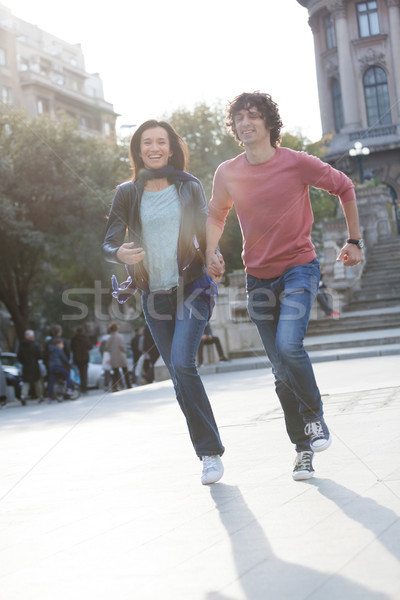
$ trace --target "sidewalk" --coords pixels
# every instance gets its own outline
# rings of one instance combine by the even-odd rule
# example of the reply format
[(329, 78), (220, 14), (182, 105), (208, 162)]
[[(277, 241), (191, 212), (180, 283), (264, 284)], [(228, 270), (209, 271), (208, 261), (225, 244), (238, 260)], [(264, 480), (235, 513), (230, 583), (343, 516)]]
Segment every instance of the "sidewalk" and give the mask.
[(314, 368), (324, 399), (326, 418), (335, 439), (330, 449), (314, 457), (315, 478), (307, 482), (293, 482), (291, 474), (294, 452), (286, 434), (282, 415), (273, 388), (273, 377), (269, 368), (204, 375), (204, 383), (209, 394), (226, 449), (224, 457), (225, 474), (221, 482), (212, 486), (200, 485), (201, 465), (193, 453), (185, 423), (173, 395), (171, 382), (165, 381), (114, 394), (93, 393), (74, 402), (51, 405), (13, 405), (0, 412), (0, 585), (2, 600), (238, 600), (398, 600), (400, 596), (400, 379), (398, 355), (317, 363)]

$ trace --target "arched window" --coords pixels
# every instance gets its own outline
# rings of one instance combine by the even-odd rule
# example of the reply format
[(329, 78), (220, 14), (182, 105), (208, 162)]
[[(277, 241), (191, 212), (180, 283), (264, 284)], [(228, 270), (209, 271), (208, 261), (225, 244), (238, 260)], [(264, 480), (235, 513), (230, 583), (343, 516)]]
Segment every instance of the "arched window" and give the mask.
[(392, 123), (390, 107), (390, 103), (387, 80), (386, 73), (382, 68), (374, 66), (370, 68), (365, 72), (363, 80), (367, 115), (368, 126), (373, 127)]
[(340, 82), (337, 78), (333, 78), (331, 84), (332, 103), (333, 107), (334, 123), (336, 133), (339, 133), (343, 127), (344, 123), (343, 108), (341, 90)]

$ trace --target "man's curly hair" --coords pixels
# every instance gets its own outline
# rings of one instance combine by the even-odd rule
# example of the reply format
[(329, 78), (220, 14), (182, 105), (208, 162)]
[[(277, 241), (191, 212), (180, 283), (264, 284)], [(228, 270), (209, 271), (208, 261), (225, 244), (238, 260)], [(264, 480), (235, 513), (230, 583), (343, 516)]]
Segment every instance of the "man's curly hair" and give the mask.
[(238, 136), (234, 122), (234, 118), (237, 113), (242, 110), (248, 110), (251, 108), (257, 108), (267, 127), (270, 128), (271, 144), (275, 149), (279, 143), (281, 138), (280, 134), (283, 124), (279, 114), (278, 105), (274, 102), (269, 94), (263, 93), (258, 91), (251, 93), (243, 93), (235, 97), (226, 107), (226, 118), (225, 125), (228, 132), (231, 135), (238, 141), (241, 146), (243, 145)]

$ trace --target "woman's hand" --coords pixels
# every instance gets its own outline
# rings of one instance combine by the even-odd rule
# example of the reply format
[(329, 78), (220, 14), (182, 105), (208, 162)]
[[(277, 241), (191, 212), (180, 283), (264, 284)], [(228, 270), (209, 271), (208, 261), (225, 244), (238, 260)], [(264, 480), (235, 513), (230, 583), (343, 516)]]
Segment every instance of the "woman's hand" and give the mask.
[(141, 248), (134, 248), (134, 242), (128, 242), (130, 243), (125, 243), (121, 245), (116, 254), (117, 258), (123, 263), (129, 265), (136, 264), (142, 261), (145, 255), (145, 251)]
[(206, 256), (207, 268), (207, 273), (216, 283), (220, 282), (225, 272), (225, 263), (221, 253), (213, 253)]

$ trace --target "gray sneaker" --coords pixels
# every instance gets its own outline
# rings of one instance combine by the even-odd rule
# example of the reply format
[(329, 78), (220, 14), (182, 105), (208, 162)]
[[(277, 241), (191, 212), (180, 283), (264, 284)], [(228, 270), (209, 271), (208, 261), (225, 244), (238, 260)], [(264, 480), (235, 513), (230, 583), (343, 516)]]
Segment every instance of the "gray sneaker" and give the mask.
[(202, 456), (203, 468), (201, 482), (204, 485), (215, 483), (221, 479), (224, 472), (224, 468), (221, 459), (219, 455), (215, 455), (213, 456)]
[(326, 450), (331, 444), (332, 440), (330, 436), (329, 430), (322, 416), (320, 418), (312, 422), (306, 423), (304, 430), (306, 436), (310, 437), (310, 446), (312, 451), (316, 452), (320, 452)]
[(294, 463), (294, 467), (292, 475), (293, 479), (297, 481), (300, 480), (306, 480), (312, 478), (314, 474), (312, 463), (313, 453), (312, 451), (302, 451), (298, 452)]

